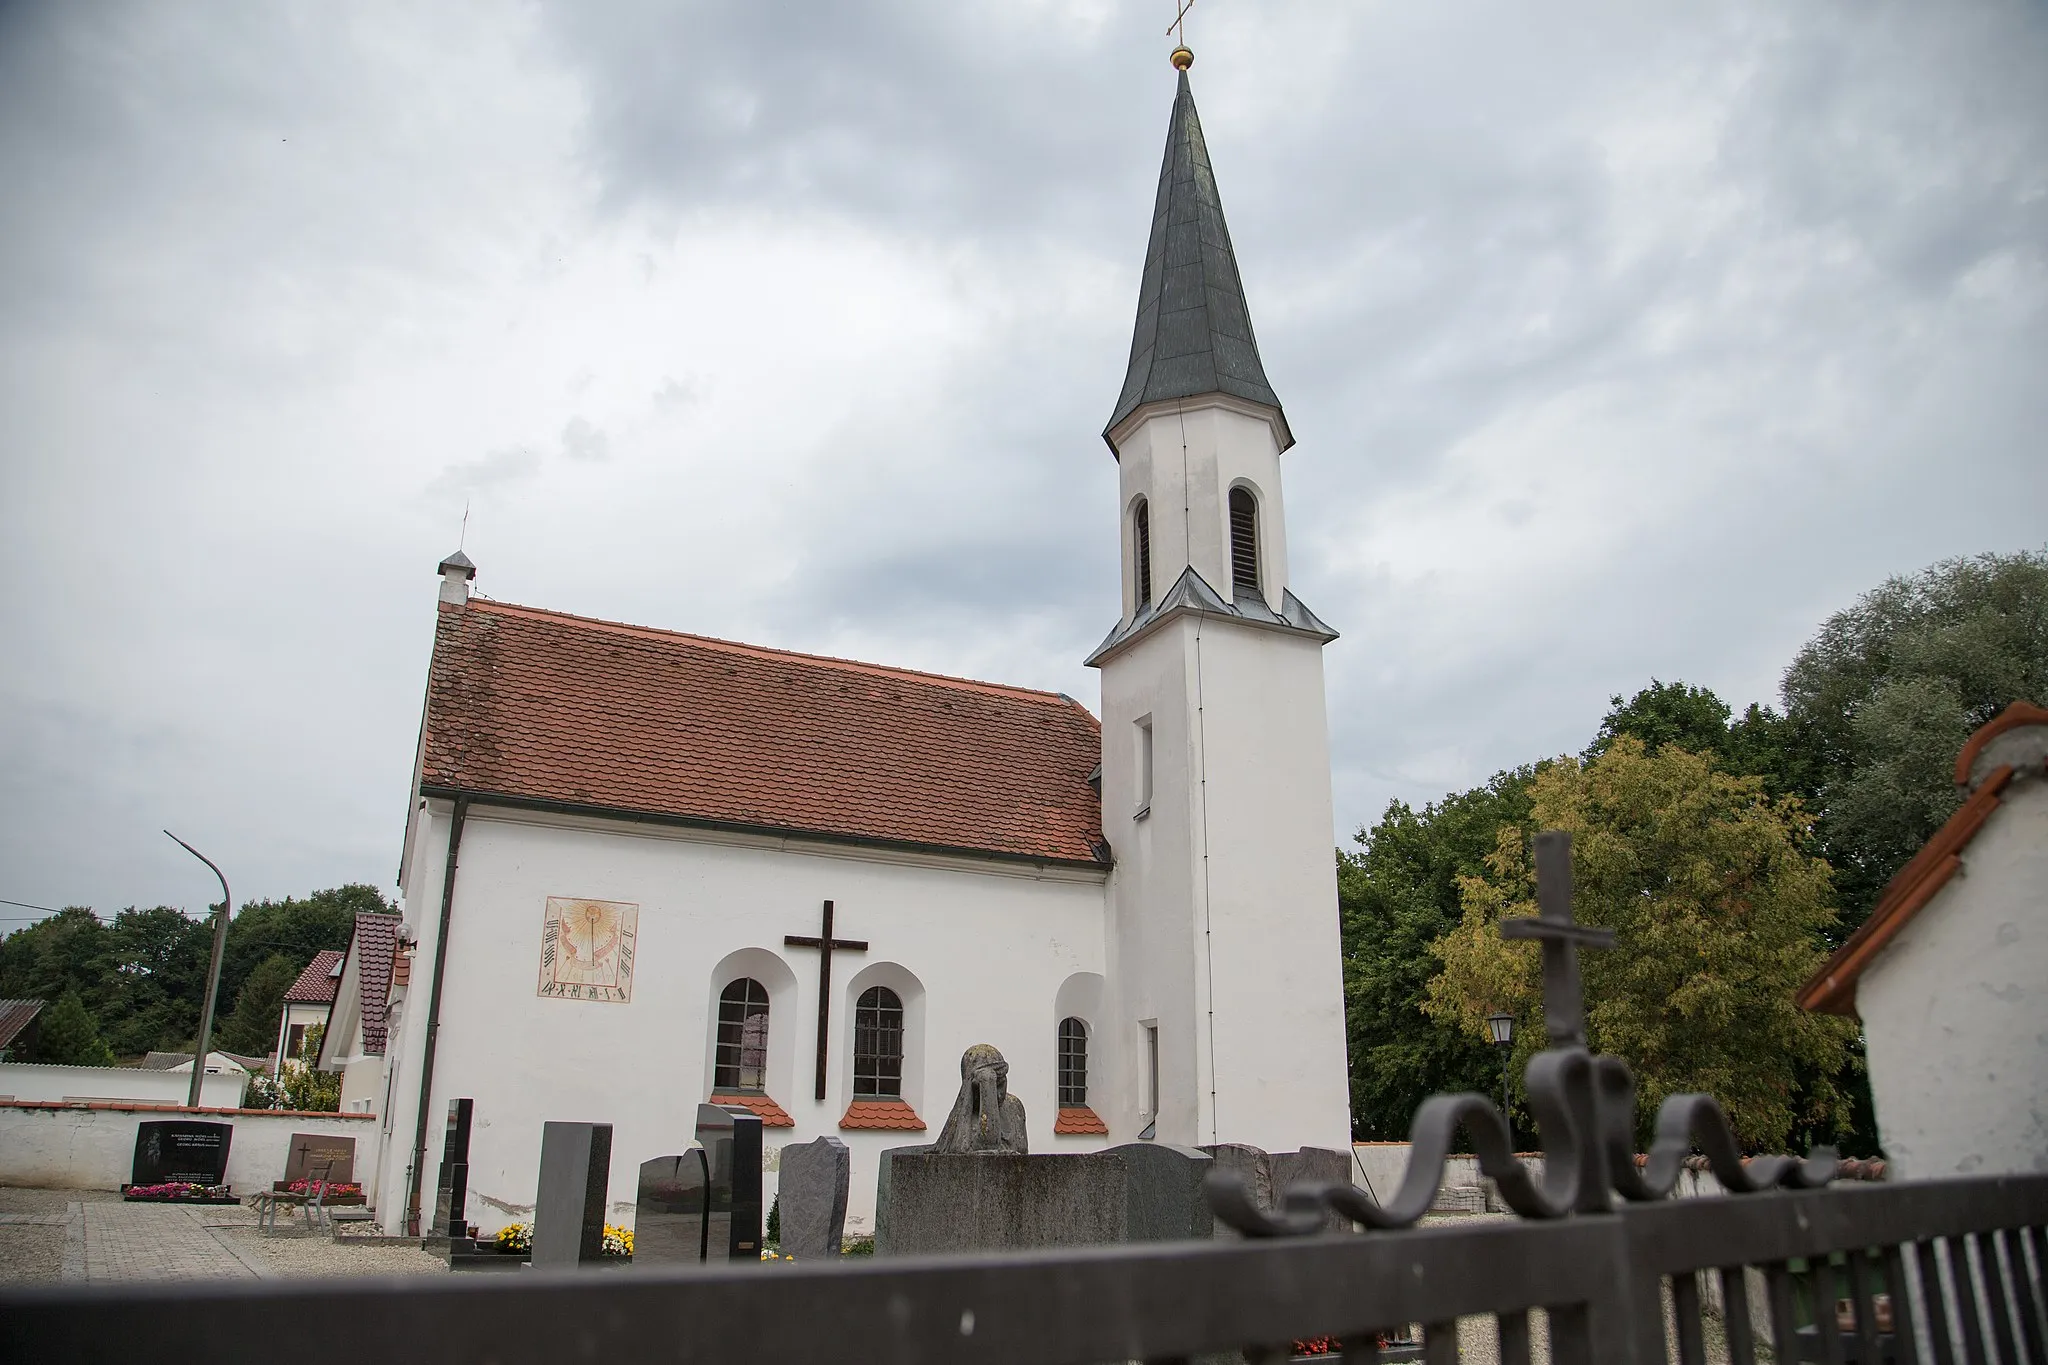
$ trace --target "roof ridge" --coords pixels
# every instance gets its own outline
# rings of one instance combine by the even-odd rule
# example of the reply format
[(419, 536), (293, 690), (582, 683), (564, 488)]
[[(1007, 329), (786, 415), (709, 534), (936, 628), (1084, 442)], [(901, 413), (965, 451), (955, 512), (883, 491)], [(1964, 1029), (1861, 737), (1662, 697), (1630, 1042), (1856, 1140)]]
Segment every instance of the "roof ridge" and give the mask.
[(561, 620), (632, 636), (682, 641), (747, 656), (799, 661), (863, 674), (899, 678), (969, 690), (1075, 707), (1087, 714), (1087, 708), (1068, 694), (806, 652), (745, 643), (693, 633), (639, 625), (492, 599), (473, 598), (459, 610), (482, 609), (497, 613)]

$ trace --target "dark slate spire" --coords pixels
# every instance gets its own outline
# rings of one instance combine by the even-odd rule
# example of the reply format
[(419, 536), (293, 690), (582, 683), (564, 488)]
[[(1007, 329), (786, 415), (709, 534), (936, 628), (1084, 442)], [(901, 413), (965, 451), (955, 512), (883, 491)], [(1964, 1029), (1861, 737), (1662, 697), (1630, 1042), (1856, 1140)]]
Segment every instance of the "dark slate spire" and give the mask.
[(1128, 374), (1105, 436), (1143, 403), (1221, 393), (1273, 409), (1282, 432), (1281, 448), (1292, 444), (1280, 403), (1265, 377), (1186, 69), (1180, 71), (1143, 274)]

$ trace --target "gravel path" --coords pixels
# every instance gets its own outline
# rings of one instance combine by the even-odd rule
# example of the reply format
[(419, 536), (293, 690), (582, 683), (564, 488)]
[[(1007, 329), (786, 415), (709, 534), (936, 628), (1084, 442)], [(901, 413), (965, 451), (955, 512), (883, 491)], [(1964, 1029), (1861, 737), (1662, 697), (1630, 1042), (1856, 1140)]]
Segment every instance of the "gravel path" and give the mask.
[(369, 1276), (445, 1273), (445, 1263), (413, 1244), (373, 1245), (335, 1241), (327, 1232), (306, 1232), (301, 1221), (275, 1233), (258, 1229), (255, 1212), (244, 1206), (184, 1206), (123, 1203), (117, 1191), (50, 1190), (0, 1187), (0, 1282), (49, 1281), (67, 1278), (65, 1260), (67, 1231), (87, 1254), (74, 1256), (69, 1279), (122, 1280), (221, 1274), (238, 1277)]

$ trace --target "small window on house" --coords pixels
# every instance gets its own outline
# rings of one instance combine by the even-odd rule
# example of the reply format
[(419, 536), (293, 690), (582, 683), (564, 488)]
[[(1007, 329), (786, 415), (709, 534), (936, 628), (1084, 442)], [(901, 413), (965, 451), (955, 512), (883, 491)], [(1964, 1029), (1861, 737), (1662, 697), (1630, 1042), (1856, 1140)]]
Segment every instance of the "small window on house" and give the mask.
[(769, 1012), (769, 995), (758, 980), (742, 977), (731, 982), (721, 991), (713, 1089), (724, 1092), (759, 1093), (765, 1091)]
[(301, 1051), (308, 1025), (302, 1024), (292, 1024), (289, 1029), (289, 1033), (285, 1056), (289, 1059), (297, 1059)]
[(1257, 536), (1258, 532), (1257, 503), (1251, 491), (1241, 486), (1232, 489), (1228, 500), (1231, 548), (1231, 564), (1233, 591), (1260, 592)]
[(878, 986), (864, 991), (857, 1001), (854, 1034), (854, 1089), (857, 1096), (875, 1098), (898, 1098), (902, 1092), (904, 1017), (901, 1000), (891, 989)]
[(1147, 502), (1141, 499), (1136, 505), (1133, 515), (1133, 545), (1137, 608), (1144, 609), (1152, 601), (1149, 535), (1149, 510)]
[(1087, 1029), (1083, 1021), (1075, 1017), (1061, 1019), (1058, 1029), (1058, 1070), (1057, 1074), (1058, 1104), (1062, 1106), (1086, 1106), (1087, 1102)]

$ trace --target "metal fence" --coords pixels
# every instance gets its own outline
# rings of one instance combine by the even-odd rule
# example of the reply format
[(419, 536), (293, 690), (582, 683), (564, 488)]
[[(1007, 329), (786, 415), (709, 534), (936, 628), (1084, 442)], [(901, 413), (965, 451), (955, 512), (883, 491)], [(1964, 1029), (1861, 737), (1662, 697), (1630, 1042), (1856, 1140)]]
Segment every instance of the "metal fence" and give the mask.
[(989, 1365), (1183, 1361), (1238, 1352), (1254, 1363), (1288, 1358), (1299, 1344), (1334, 1337), (1346, 1362), (1383, 1360), (1380, 1338), (1419, 1322), (1424, 1360), (1460, 1360), (1458, 1321), (1500, 1361), (1705, 1362), (1713, 1338), (1731, 1361), (2040, 1362), (2048, 1357), (2048, 1300), (2043, 1281), (2048, 1176), (1811, 1189), (1650, 1203), (1552, 1221), (1462, 1221), (1384, 1233), (816, 1265), (742, 1265), (707, 1271), (597, 1271), (356, 1281), (209, 1282), (9, 1291), (0, 1297), (0, 1358), (16, 1361), (350, 1362), (372, 1355), (440, 1362), (745, 1361)]

